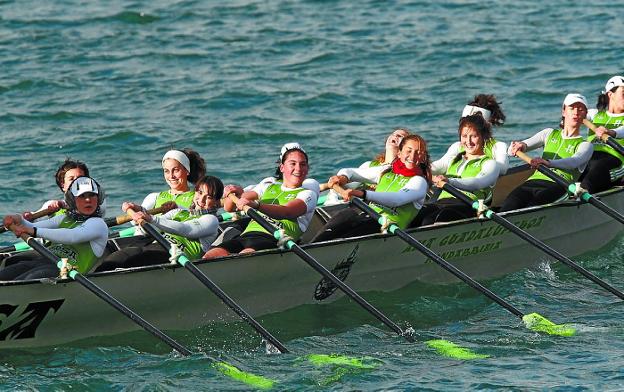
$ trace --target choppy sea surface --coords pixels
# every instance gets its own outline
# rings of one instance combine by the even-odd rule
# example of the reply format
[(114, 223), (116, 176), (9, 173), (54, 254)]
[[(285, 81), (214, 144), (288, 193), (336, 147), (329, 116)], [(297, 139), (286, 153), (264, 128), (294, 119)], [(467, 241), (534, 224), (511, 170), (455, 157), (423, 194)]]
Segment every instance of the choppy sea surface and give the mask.
[[(272, 174), (281, 144), (299, 140), (311, 156), (311, 176), (323, 180), (340, 168), (356, 165), (381, 151), (386, 134), (399, 125), (424, 135), (435, 159), (456, 139), (456, 124), (464, 104), (477, 93), (493, 93), (502, 101), (508, 122), (495, 131), (498, 140), (511, 141), (558, 124), (564, 94), (579, 91), (593, 104), (609, 76), (623, 73), (621, 2), (495, 1), (225, 1), (0, 1), (0, 6), (0, 215), (34, 209), (47, 199), (61, 197), (52, 174), (66, 156), (85, 161), (109, 194), (109, 215), (118, 214), (122, 200), (141, 201), (145, 194), (164, 188), (159, 161), (169, 147), (197, 149), (206, 160), (209, 172), (228, 182), (250, 184)], [(560, 320), (578, 323), (581, 333), (569, 339), (528, 332), (508, 313), (459, 284), (442, 287), (416, 285), (398, 295), (373, 297), (376, 305), (397, 321), (416, 325), (417, 343), (408, 343), (365, 316), (330, 321), (325, 329), (302, 313), (294, 323), (273, 315), (263, 320), (269, 329), (277, 330), (294, 355), (266, 355), (257, 337), (243, 325), (204, 328), (179, 337), (202, 354), (183, 359), (165, 350), (154, 350), (152, 337), (142, 334), (32, 351), (0, 353), (0, 388), (23, 390), (244, 390), (249, 388), (212, 368), (207, 356), (222, 358), (244, 369), (277, 380), (276, 390), (621, 390), (624, 378), (623, 305), (561, 265), (535, 262), (537, 266), (487, 283), (489, 287), (521, 307), (537, 307)], [(576, 259), (586, 267), (619, 287), (624, 287), (623, 236), (606, 246)], [(443, 335), (491, 358), (461, 362), (439, 356), (420, 341)], [(299, 357), (315, 352), (333, 352), (369, 358), (376, 366), (367, 370), (315, 366)], [(7, 245), (15, 239), (3, 233), (0, 244)]]

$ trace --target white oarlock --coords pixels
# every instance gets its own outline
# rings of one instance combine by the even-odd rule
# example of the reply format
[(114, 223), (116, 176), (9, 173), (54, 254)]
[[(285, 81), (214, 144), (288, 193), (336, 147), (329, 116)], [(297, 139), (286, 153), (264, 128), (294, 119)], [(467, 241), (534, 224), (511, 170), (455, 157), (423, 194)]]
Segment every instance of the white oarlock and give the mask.
[(170, 253), (170, 257), (169, 260), (171, 264), (177, 264), (179, 258), (183, 253), (176, 243), (171, 243)]
[(388, 229), (393, 222), (388, 219), (387, 218), (387, 217), (382, 215), (381, 218), (382, 218), (381, 229), (381, 233), (386, 234), (388, 233)]
[(483, 219), (487, 216), (484, 215), (488, 208), (483, 199), (477, 199), (478, 203), (479, 203), (477, 211), (477, 217)]
[(577, 199), (578, 199), (585, 193), (587, 193), (587, 190), (581, 187), (581, 183), (580, 182), (576, 182), (575, 185), (575, 191), (573, 196)]
[(278, 247), (284, 251), (287, 247), (286, 248), (287, 242), (292, 240), (294, 242), (293, 238), (287, 235), (283, 229), (278, 230), (280, 233), (280, 237), (277, 242)]

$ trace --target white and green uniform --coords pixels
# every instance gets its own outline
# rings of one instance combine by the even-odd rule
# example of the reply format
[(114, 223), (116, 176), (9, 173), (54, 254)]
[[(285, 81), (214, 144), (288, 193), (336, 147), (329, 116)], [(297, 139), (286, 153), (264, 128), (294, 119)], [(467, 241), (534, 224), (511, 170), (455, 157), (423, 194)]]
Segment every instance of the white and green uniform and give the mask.
[(145, 198), (141, 204), (142, 207), (147, 210), (160, 207), (166, 202), (170, 201), (174, 201), (178, 207), (189, 209), (192, 203), (195, 191), (191, 190), (180, 194), (173, 194), (170, 189), (165, 191), (152, 193), (145, 197)]
[[(499, 168), (496, 162), (488, 156), (484, 155), (470, 159), (466, 159), (464, 153), (459, 153), (453, 160), (449, 162), (446, 170), (445, 175), (449, 180), (449, 184), (459, 189), (465, 194), (473, 200), (488, 199), (491, 195), (492, 189), (496, 182), (499, 172)], [(443, 190), (438, 197), (438, 200), (454, 197), (449, 193)]]
[(78, 272), (84, 274), (90, 272), (104, 252), (108, 237), (108, 228), (104, 220), (98, 217), (92, 217), (83, 222), (78, 221), (74, 221), (65, 215), (58, 215), (49, 219), (32, 223), (23, 220), (24, 225), (37, 228), (37, 237), (45, 239), (53, 243), (48, 247), (52, 252), (60, 258), (69, 258), (69, 263), (77, 268)]
[[(261, 213), (267, 220), (276, 226), (284, 230), (287, 235), (295, 240), (299, 238), (307, 228), (313, 216), (317, 201), (320, 187), (317, 181), (312, 179), (306, 179), (303, 183), (301, 187), (292, 189), (284, 186), (282, 182), (277, 180), (273, 176), (265, 179), (259, 184), (255, 186), (252, 190), (258, 194), (259, 201), (264, 204), (268, 204), (285, 205), (289, 202), (295, 199), (303, 200), (307, 207), (306, 213), (300, 216), (295, 220), (284, 219), (276, 220)], [(250, 232), (267, 232), (256, 222), (252, 220), (242, 234)]]
[[(527, 151), (540, 147), (544, 148), (542, 156), (543, 159), (549, 160), (552, 170), (569, 182), (577, 180), (591, 157), (593, 150), (592, 145), (584, 140), (581, 136), (566, 137), (560, 129), (547, 128), (534, 136), (524, 141), (527, 145)], [(539, 171), (537, 171), (527, 180), (542, 180), (553, 181)]]
[[(503, 142), (497, 141), (493, 138), (492, 138), (486, 142), (484, 148), (484, 155), (496, 161), (499, 169), (499, 175), (503, 175), (507, 172), (509, 164), (509, 158), (507, 154), (507, 144)], [(443, 157), (436, 161), (432, 162), (432, 172), (438, 174), (444, 173), (449, 162), (453, 160), (456, 156), (464, 151), (464, 149), (459, 141), (451, 145)]]
[[(597, 126), (602, 126), (610, 130), (614, 130), (616, 133), (615, 141), (624, 147), (624, 113), (618, 114), (614, 114), (604, 111), (596, 111), (595, 109), (588, 112), (588, 119)], [(595, 133), (589, 128), (587, 141), (591, 142), (596, 152), (601, 151), (609, 154), (621, 160), (622, 164), (624, 164), (624, 157), (608, 145), (604, 143), (601, 139), (596, 137)]]
[(377, 184), (376, 191), (367, 191), (366, 196), (366, 201), (371, 203), (371, 207), (401, 228), (405, 228), (409, 225), (423, 205), (428, 188), (427, 182), (423, 177), (419, 176), (408, 177), (391, 172), (391, 165), (382, 165), (363, 168), (350, 168), (342, 169), (336, 174), (346, 176), (349, 180), (353, 181)]
[(164, 232), (163, 236), (180, 247), (189, 259), (194, 260), (199, 258), (206, 252), (217, 237), (219, 224), (217, 217), (211, 214), (201, 215), (185, 209), (174, 209), (162, 215), (153, 215), (153, 224)]

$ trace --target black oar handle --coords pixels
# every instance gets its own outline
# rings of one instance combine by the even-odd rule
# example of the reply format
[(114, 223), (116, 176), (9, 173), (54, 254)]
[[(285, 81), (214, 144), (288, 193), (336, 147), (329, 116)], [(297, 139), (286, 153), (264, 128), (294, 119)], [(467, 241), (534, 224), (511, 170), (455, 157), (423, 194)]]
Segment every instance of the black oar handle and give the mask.
[[(281, 353), (289, 353), (288, 349), (276, 338), (258, 322), (215, 283), (184, 256), (180, 256), (180, 263), (219, 298), (222, 302), (232, 310), (242, 319), (255, 329), (260, 335), (272, 345), (276, 347)], [(151, 224), (146, 222), (142, 224), (143, 229), (163, 247), (167, 252), (171, 252), (171, 243)]]
[[(350, 287), (332, 273), (298, 245), (292, 239), (286, 243), (288, 247), (311, 267), (324, 277), (329, 280), (348, 296), (379, 320), (396, 333), (412, 343), (413, 337), (409, 334), (407, 334), (395, 323), (362, 297)], [(266, 220), (263, 216), (254, 209), (250, 207), (246, 210), (247, 215), (257, 222), (267, 231), (279, 239), (281, 234), (277, 228)]]
[[(541, 250), (552, 257), (567, 265), (571, 268), (618, 297), (624, 300), (624, 293), (607, 283), (556, 250), (517, 226), (505, 218), (499, 215), (493, 211), (488, 209), (484, 215)], [(447, 183), (442, 189), (476, 209), (477, 207), (473, 201), (456, 188)]]
[[(190, 356), (192, 352), (155, 327), (147, 321), (142, 318), (137, 314), (85, 277), (73, 269), (70, 273), (70, 277), (78, 282), (90, 291), (113, 307), (125, 316), (164, 342), (184, 356)], [(58, 257), (51, 252), (32, 237), (25, 234), (21, 238), (36, 251), (54, 263), (59, 262)]]
[[(394, 234), (418, 250), (437, 264), (474, 289), (483, 294), (507, 310), (514, 315), (521, 318), (525, 315), (521, 311), (466, 274), (424, 245), (415, 238), (394, 224), (388, 229)], [(367, 204), (359, 198), (354, 197), (350, 200), (353, 204), (368, 214), (374, 219), (381, 223), (382, 215), (375, 211)]]

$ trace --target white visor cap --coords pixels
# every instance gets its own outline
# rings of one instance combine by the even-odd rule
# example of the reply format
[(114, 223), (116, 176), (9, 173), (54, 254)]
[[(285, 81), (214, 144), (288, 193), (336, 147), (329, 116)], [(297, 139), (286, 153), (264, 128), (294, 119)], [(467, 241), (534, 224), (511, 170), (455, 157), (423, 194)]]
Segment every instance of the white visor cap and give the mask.
[(587, 108), (588, 108), (588, 104), (586, 99), (583, 95), (575, 93), (571, 93), (573, 94), (567, 94), (563, 102), (564, 107), (565, 106), (569, 106), (575, 103), (581, 103)]
[(463, 109), (461, 117), (462, 118), (478, 113), (481, 113), (484, 119), (489, 122), (490, 120), (491, 115), (491, 111), (477, 106), (467, 105)]
[(605, 86), (605, 93), (610, 91), (615, 88), (620, 86), (624, 86), (624, 77), (620, 76), (614, 76), (608, 80)]
[(73, 196), (76, 197), (86, 193), (92, 193), (99, 194), (99, 190), (97, 184), (94, 180), (89, 177), (79, 177), (73, 181), (70, 187), (70, 190)]

